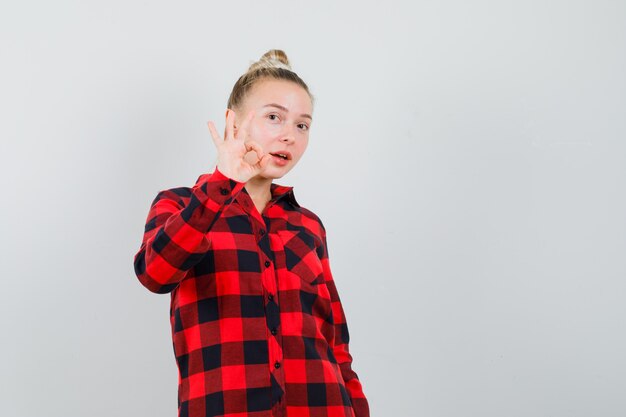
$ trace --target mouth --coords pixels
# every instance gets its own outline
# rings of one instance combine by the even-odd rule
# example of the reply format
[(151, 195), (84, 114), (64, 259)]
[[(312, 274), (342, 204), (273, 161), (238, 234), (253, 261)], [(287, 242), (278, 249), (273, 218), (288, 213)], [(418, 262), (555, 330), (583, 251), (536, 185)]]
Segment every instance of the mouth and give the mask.
[(280, 151), (282, 152), (270, 153), (270, 154), (276, 157), (280, 158), (284, 160), (291, 160), (292, 158), (290, 153), (285, 151)]

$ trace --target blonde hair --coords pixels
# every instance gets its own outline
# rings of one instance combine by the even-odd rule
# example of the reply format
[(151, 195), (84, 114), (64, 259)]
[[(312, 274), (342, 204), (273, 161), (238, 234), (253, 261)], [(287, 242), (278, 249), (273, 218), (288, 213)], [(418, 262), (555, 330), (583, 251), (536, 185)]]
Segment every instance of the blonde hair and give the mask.
[(228, 100), (227, 107), (231, 109), (235, 109), (240, 108), (247, 95), (254, 85), (265, 79), (272, 79), (290, 81), (302, 87), (307, 93), (313, 103), (313, 97), (306, 84), (292, 69), (286, 54), (283, 50), (272, 49), (267, 52), (257, 61), (251, 64), (246, 72), (238, 79), (233, 88)]

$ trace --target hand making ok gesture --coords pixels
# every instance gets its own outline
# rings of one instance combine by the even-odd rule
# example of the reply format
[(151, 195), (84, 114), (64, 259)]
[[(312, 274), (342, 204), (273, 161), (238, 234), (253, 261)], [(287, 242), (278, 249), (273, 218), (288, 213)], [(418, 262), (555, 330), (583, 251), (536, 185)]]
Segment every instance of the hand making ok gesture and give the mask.
[[(251, 178), (264, 171), (272, 157), (269, 153), (265, 154), (262, 148), (257, 142), (247, 139), (249, 125), (254, 116), (254, 110), (250, 111), (247, 117), (240, 126), (235, 137), (234, 126), (235, 113), (232, 110), (227, 113), (226, 122), (225, 135), (224, 140), (220, 137), (212, 121), (208, 121), (208, 126), (217, 150), (217, 169), (226, 176), (240, 182), (246, 182)], [(245, 160), (244, 156), (251, 151), (257, 154), (257, 159), (256, 163), (252, 164)]]

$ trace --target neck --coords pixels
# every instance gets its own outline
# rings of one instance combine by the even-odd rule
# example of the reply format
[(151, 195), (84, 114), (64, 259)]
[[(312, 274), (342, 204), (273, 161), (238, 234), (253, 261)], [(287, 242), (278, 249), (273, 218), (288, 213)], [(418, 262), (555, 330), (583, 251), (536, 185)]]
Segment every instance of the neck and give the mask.
[(248, 180), (245, 185), (246, 190), (250, 196), (254, 203), (261, 211), (269, 201), (271, 198), (271, 190), (272, 178), (265, 178), (255, 177)]

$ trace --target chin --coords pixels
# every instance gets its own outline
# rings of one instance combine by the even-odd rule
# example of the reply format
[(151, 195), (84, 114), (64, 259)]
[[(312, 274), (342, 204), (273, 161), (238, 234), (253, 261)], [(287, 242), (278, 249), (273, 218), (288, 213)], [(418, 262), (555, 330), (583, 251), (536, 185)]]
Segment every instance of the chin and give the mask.
[(283, 178), (282, 177), (286, 174), (282, 173), (275, 173), (277, 174), (270, 173), (267, 173), (263, 174), (259, 174), (259, 177), (267, 179), (273, 179), (271, 180)]
[(260, 177), (268, 179), (279, 179), (281, 178), (288, 173), (291, 169), (287, 170), (278, 168), (279, 169), (271, 169), (266, 172), (262, 174), (259, 174)]

